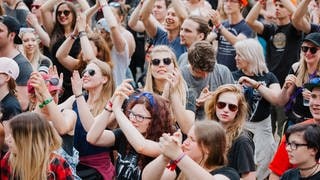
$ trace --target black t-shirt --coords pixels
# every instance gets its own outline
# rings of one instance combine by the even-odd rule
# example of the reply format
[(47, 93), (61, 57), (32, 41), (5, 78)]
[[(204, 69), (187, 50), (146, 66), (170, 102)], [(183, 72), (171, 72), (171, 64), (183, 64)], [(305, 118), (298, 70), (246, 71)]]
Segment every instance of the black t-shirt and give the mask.
[[(57, 51), (66, 39), (66, 38), (64, 35), (62, 38), (58, 40), (55, 44), (53, 44), (51, 52), (51, 58), (53, 65), (55, 65), (57, 68), (58, 74), (63, 73), (63, 87), (64, 91), (62, 96), (59, 98), (59, 102), (63, 102), (68, 98), (73, 95), (71, 84), (71, 81), (72, 73), (61, 64), (56, 57), (56, 53)], [(73, 57), (73, 58), (77, 58), (79, 53), (81, 49), (79, 37), (78, 39), (76, 39), (72, 46), (71, 51), (70, 49), (69, 55)]]
[(250, 172), (255, 171), (254, 154), (254, 143), (252, 138), (249, 133), (251, 132), (243, 131), (238, 138), (234, 140), (230, 149), (229, 149), (227, 157), (228, 157), (228, 166), (233, 168), (238, 171), (239, 175)]
[(19, 53), (18, 55), (13, 58), (13, 60), (15, 60), (19, 67), (19, 75), (16, 80), (16, 84), (19, 86), (27, 86), (27, 83), (33, 70), (31, 65), (30, 63), (22, 53)]
[(289, 67), (294, 63), (298, 61), (300, 57), (300, 47), (302, 40), (302, 32), (298, 31), (290, 22), (289, 24), (281, 26), (277, 26), (273, 24), (264, 24), (264, 30), (261, 36), (267, 41), (266, 58), (266, 62), (269, 70), (275, 74), (279, 81), (281, 86), (284, 84), (285, 78), (289, 71)]
[(236, 170), (230, 167), (224, 167), (217, 169), (210, 172), (210, 174), (214, 175), (219, 174), (223, 175), (227, 177), (231, 180), (240, 180), (240, 176), (238, 174)]
[[(271, 106), (269, 102), (262, 97), (258, 90), (254, 89), (248, 86), (245, 90), (245, 96), (249, 106), (249, 121), (255, 122), (259, 122), (267, 118), (270, 114), (270, 108)], [(262, 76), (248, 76), (244, 74), (241, 70), (237, 70), (239, 71), (235, 71), (232, 73), (235, 80), (238, 81), (240, 77), (245, 76), (255, 80), (258, 82), (261, 82), (264, 86), (269, 87), (271, 84), (278, 83), (278, 81), (275, 75), (271, 72), (266, 73)]]
[(5, 121), (10, 119), (14, 116), (21, 113), (22, 112), (21, 109), (20, 105), (16, 97), (9, 93), (0, 101), (0, 103), (2, 115), (1, 121)]
[(311, 176), (305, 177), (301, 177), (299, 170), (299, 169), (294, 168), (296, 169), (291, 169), (286, 171), (281, 177), (280, 180), (319, 180), (320, 178), (320, 171), (317, 173)]

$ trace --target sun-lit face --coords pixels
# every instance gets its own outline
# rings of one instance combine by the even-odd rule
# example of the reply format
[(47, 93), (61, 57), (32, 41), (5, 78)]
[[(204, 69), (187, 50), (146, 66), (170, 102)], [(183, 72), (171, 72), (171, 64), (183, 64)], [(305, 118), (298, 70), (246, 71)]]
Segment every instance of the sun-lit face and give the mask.
[(180, 28), (180, 24), (181, 24), (179, 17), (176, 14), (175, 10), (173, 8), (169, 8), (167, 11), (167, 14), (165, 18), (165, 29), (167, 29), (169, 31), (174, 30), (178, 30)]
[(249, 63), (246, 59), (244, 59), (240, 54), (236, 52), (235, 61), (236, 59), (236, 67), (240, 70), (246, 70), (250, 67), (248, 67)]
[(239, 0), (223, 0), (223, 6), (225, 13), (229, 15), (232, 14), (239, 13), (240, 11), (241, 5)]
[[(152, 77), (156, 80), (163, 80), (167, 78), (168, 74), (172, 73), (175, 67), (174, 66), (173, 60), (171, 54), (167, 52), (155, 52), (157, 53), (153, 53), (151, 61), (151, 67), (150, 65)], [(160, 63), (158, 64), (153, 64), (153, 61), (156, 61)], [(170, 64), (167, 63), (170, 61)], [(171, 60), (168, 60), (169, 59)]]
[(276, 1), (275, 4), (275, 16), (279, 19), (290, 18), (290, 13), (286, 7), (285, 9), (285, 6), (280, 2), (282, 1)]
[(165, 5), (165, 0), (156, 0), (154, 4), (154, 6), (152, 10), (152, 12), (153, 16), (157, 19), (155, 20), (158, 20), (161, 24), (162, 22), (165, 18), (167, 12), (166, 3)]
[(59, 23), (63, 26), (67, 26), (72, 24), (73, 18), (74, 18), (71, 9), (66, 5), (68, 4), (62, 4), (56, 12), (56, 15)]
[(106, 76), (103, 76), (101, 70), (97, 65), (93, 63), (89, 63), (86, 67), (86, 69), (81, 73), (82, 77), (83, 84), (83, 88), (87, 90), (94, 89), (99, 88), (97, 87), (103, 86), (103, 84), (107, 83), (108, 80)]
[(130, 111), (129, 115), (129, 119), (134, 127), (141, 133), (146, 133), (146, 132), (148, 128), (150, 123), (151, 123), (152, 119), (150, 112), (146, 109), (144, 104), (136, 104)]
[[(301, 46), (302, 48), (301, 47), (302, 51), (301, 49), (302, 53), (301, 51), (302, 54), (305, 58), (306, 63), (309, 64), (318, 64), (320, 59), (320, 47), (314, 46), (316, 45), (311, 42), (310, 42), (307, 41), (303, 42)], [(311, 48), (315, 48), (318, 50), (314, 53), (312, 53), (310, 49)], [(309, 48), (308, 51), (304, 52), (303, 49), (303, 47), (307, 47)]]
[(309, 105), (310, 111), (311, 113), (313, 118), (320, 121), (320, 88), (314, 88), (311, 93), (310, 100), (309, 99), (310, 107)]
[(0, 23), (0, 49), (2, 49), (8, 46), (8, 43), (13, 42), (15, 34), (16, 33), (11, 32), (10, 34), (6, 25), (4, 25), (1, 21)]
[(216, 115), (218, 118), (220, 123), (224, 125), (227, 125), (233, 122), (237, 114), (238, 110), (238, 100), (236, 94), (231, 92), (221, 93), (216, 104)]
[(190, 47), (194, 42), (202, 40), (203, 36), (203, 34), (198, 32), (199, 24), (196, 22), (190, 19), (186, 19), (181, 26), (180, 31), (180, 43), (183, 45), (187, 45), (185, 46)]
[(32, 32), (26, 32), (24, 33), (23, 34), (22, 39), (24, 51), (27, 53), (25, 54), (32, 54), (34, 53), (36, 48), (37, 48), (37, 39), (34, 33)]
[(203, 153), (197, 142), (196, 136), (194, 130), (194, 126), (192, 126), (188, 133), (188, 135), (187, 139), (185, 139), (182, 145), (182, 149), (184, 153), (190, 157), (190, 158), (199, 163), (203, 158)]

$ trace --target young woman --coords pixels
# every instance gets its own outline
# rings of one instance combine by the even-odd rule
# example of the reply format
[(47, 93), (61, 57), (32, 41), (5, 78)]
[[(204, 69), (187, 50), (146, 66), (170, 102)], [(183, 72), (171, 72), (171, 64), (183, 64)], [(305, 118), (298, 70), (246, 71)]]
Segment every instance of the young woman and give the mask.
[(44, 64), (46, 66), (49, 68), (52, 64), (51, 60), (47, 57), (42, 54), (39, 47), (39, 40), (37, 35), (34, 29), (32, 28), (20, 28), (20, 32), (19, 35), (21, 39), (23, 44), (22, 45), (23, 50), (22, 51), (23, 53), (30, 62), (30, 63), (32, 66), (34, 71), (38, 71), (39, 67)]
[(312, 118), (308, 105), (304, 104), (304, 100), (309, 100), (310, 96), (310, 91), (303, 88), (304, 84), (309, 82), (309, 80), (317, 76), (320, 76), (319, 69), (320, 71), (320, 50), (320, 40), (319, 42), (320, 33), (311, 33), (306, 36), (301, 46), (301, 57), (299, 62), (293, 64), (286, 79), (278, 99), (280, 105), (285, 105), (286, 114), (288, 118), (287, 127), (294, 124), (304, 121), (305, 119)]
[(94, 33), (87, 34), (85, 30), (86, 30), (86, 21), (85, 16), (86, 15), (82, 14), (78, 17), (75, 29), (73, 33), (73, 36), (77, 35), (79, 37), (81, 46), (81, 51), (77, 59), (69, 55), (71, 49), (75, 41), (73, 38), (67, 38), (59, 48), (57, 52), (56, 56), (59, 61), (64, 67), (70, 71), (77, 70), (81, 72), (85, 69), (86, 65), (93, 59), (97, 58), (107, 63), (112, 66), (111, 55), (110, 48), (109, 50), (108, 45), (101, 35)]
[[(165, 134), (160, 138), (160, 142), (159, 144), (162, 154), (146, 166), (144, 170), (142, 179), (200, 179), (239, 180), (240, 178), (236, 171), (232, 168), (225, 166), (226, 160), (226, 136), (225, 131), (218, 123), (213, 121), (204, 120), (202, 121), (196, 121), (188, 133), (188, 137), (181, 146), (182, 135), (178, 132), (171, 136), (169, 134)], [(175, 169), (177, 165), (179, 169)]]
[(187, 134), (193, 123), (195, 118), (195, 116), (193, 112), (189, 110), (186, 110), (186, 98), (187, 86), (181, 74), (177, 64), (176, 57), (172, 50), (168, 46), (162, 45), (158, 45), (153, 48), (150, 56), (152, 61), (148, 63), (148, 70), (146, 76), (146, 80), (144, 90), (158, 94), (168, 98), (171, 105), (171, 107), (176, 107), (172, 109), (178, 124), (184, 134)]
[(61, 45), (67, 38), (74, 38), (76, 42), (73, 44), (69, 54), (73, 57), (76, 58), (80, 52), (81, 48), (80, 47), (80, 41), (73, 36), (71, 36), (76, 24), (76, 19), (77, 15), (75, 6), (71, 2), (67, 1), (62, 1), (57, 5), (55, 9), (56, 9), (54, 13), (55, 17), (53, 17), (52, 13), (55, 6), (57, 2), (56, 0), (47, 0), (40, 8), (40, 10), (43, 21), (43, 25), (46, 31), (50, 37), (50, 45), (49, 49), (51, 54), (51, 59), (54, 65), (56, 65), (59, 74), (63, 73), (64, 77), (63, 84), (64, 92), (59, 101), (62, 102), (72, 95), (72, 91), (70, 79), (72, 75), (71, 71), (70, 71), (61, 64), (56, 57), (57, 50)]
[[(170, 133), (174, 132), (173, 125), (173, 117), (171, 112), (169, 103), (163, 97), (147, 92), (143, 92), (135, 94), (132, 96), (124, 110), (122, 112), (122, 105), (126, 97), (134, 91), (128, 81), (124, 81), (115, 93), (112, 103), (108, 103), (105, 108), (106, 110), (94, 123), (87, 135), (87, 140), (94, 145), (112, 147), (118, 151), (118, 158), (116, 162), (116, 179), (141, 179), (141, 173), (143, 169), (152, 159), (160, 154), (160, 149), (157, 143), (163, 133)], [(120, 128), (112, 131), (105, 129), (110, 120), (109, 115), (113, 112)]]
[[(78, 72), (79, 71), (74, 71), (73, 76), (71, 79), (73, 93), (76, 94), (58, 106), (62, 109), (73, 109), (77, 114), (77, 119), (74, 134), (74, 146), (79, 152), (79, 162), (77, 168), (77, 174), (83, 179), (87, 179), (91, 178), (96, 179), (111, 179), (114, 175), (114, 170), (109, 153), (112, 149), (104, 147), (100, 147), (90, 144), (86, 139), (87, 133), (93, 123), (94, 118), (104, 111), (105, 102), (107, 102), (111, 97), (115, 88), (111, 67), (106, 63), (96, 59), (92, 59), (87, 65), (85, 69), (82, 73), (82, 80)], [(86, 89), (86, 93), (82, 93), (82, 89)]]
[(61, 139), (56, 130), (52, 127), (48, 121), (36, 113), (31, 112), (27, 112), (16, 116), (10, 120), (8, 128), (8, 133), (6, 136), (6, 141), (9, 148), (9, 151), (1, 161), (1, 180), (18, 179), (32, 180), (37, 179), (48, 179), (52, 180), (59, 179), (73, 179), (71, 170), (68, 163), (60, 156), (53, 152), (61, 147)]
[(60, 79), (56, 75), (50, 74), (46, 74), (37, 72), (33, 72), (28, 82), (28, 89), (30, 101), (31, 102), (29, 107), (31, 111), (35, 112), (41, 115), (52, 124), (62, 138), (62, 146), (57, 153), (63, 157), (70, 165), (75, 179), (79, 179), (76, 174), (76, 167), (78, 163), (78, 152), (74, 149), (73, 144), (74, 129), (76, 121), (77, 116), (75, 112), (68, 109), (61, 111), (57, 105), (59, 100), (59, 96), (62, 92)]
[(269, 172), (268, 165), (271, 160), (276, 149), (276, 144), (272, 132), (270, 110), (271, 104), (276, 105), (278, 102), (278, 96), (281, 89), (278, 81), (274, 74), (268, 70), (266, 65), (262, 47), (258, 41), (254, 39), (246, 39), (237, 42), (234, 46), (236, 53), (235, 59), (238, 70), (233, 72), (233, 76), (236, 81), (243, 86), (245, 96), (249, 106), (249, 117), (245, 124), (245, 127), (254, 134), (253, 139), (255, 146), (255, 163), (258, 164), (257, 169), (257, 175), (258, 179), (263, 179), (268, 176)]
[(227, 148), (228, 166), (233, 168), (237, 170), (242, 179), (255, 179), (254, 147), (254, 144), (252, 140), (251, 133), (244, 130), (244, 125), (247, 118), (248, 110), (247, 103), (245, 98), (240, 87), (238, 87), (235, 85), (227, 84), (229, 85), (223, 85), (219, 87), (214, 91), (212, 97), (205, 104), (205, 110), (207, 118), (219, 122), (226, 131), (227, 141)]
[(320, 166), (319, 162), (320, 154), (320, 126), (317, 124), (298, 124), (290, 127), (285, 134), (287, 140), (286, 145), (286, 150), (287, 150), (290, 163), (295, 165), (295, 168), (289, 170), (284, 173), (280, 179), (282, 180), (297, 179), (320, 179)]

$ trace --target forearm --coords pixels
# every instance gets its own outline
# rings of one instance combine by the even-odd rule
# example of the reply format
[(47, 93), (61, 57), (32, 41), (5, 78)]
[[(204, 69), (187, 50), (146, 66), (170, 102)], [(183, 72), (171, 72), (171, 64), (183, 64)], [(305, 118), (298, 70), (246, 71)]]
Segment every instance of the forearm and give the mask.
[[(104, 110), (102, 113), (97, 116), (93, 124), (87, 134), (87, 141), (92, 144), (100, 145), (102, 143), (99, 143), (100, 138), (102, 135), (105, 129), (108, 125), (110, 121), (110, 118), (111, 112)], [(105, 145), (104, 143), (103, 145)]]
[(222, 26), (220, 30), (220, 34), (224, 36), (227, 41), (232, 45), (233, 45), (238, 41), (246, 38), (243, 38), (245, 37), (239, 38), (237, 37), (241, 35), (241, 34), (237, 36), (236, 36), (230, 32), (225, 28), (221, 25)]
[(83, 12), (90, 8), (89, 4), (88, 4), (87, 0), (77, 0), (81, 8), (82, 12)]
[(87, 132), (88, 132), (94, 122), (94, 118), (90, 111), (90, 109), (83, 95), (82, 96), (75, 98), (77, 104), (79, 117), (81, 121), (82, 125)]
[(29, 100), (27, 86), (16, 86), (17, 94), (17, 98), (20, 104), (21, 108), (22, 111), (26, 111), (28, 108), (29, 104)]
[[(80, 37), (80, 42), (82, 50), (84, 60), (87, 61), (97, 58), (96, 57), (94, 53), (90, 42), (87, 35), (84, 35)], [(85, 32), (84, 30), (83, 32)]]
[(38, 35), (40, 39), (42, 44), (47, 47), (51, 46), (50, 45), (50, 38), (48, 34), (40, 25), (39, 23), (38, 25), (37, 25), (33, 27)]
[(53, 19), (54, 19), (53, 15), (52, 14), (53, 8), (55, 4), (60, 2), (62, 1), (48, 0), (40, 7), (40, 11), (43, 21), (43, 25), (45, 28), (47, 33), (51, 35), (52, 31), (53, 31), (54, 23), (55, 23)]
[(179, 126), (184, 134), (187, 134), (189, 130), (193, 124), (195, 119), (195, 115), (192, 111), (186, 110), (186, 108), (182, 105), (181, 100), (176, 93), (173, 93), (170, 97), (171, 106), (173, 110), (174, 115), (177, 121)]
[(177, 16), (182, 20), (182, 22), (188, 17), (188, 13), (184, 5), (181, 1), (182, 0), (172, 0), (171, 3), (172, 1), (172, 5), (175, 11)]
[(92, 24), (90, 23), (93, 15), (98, 11), (99, 7), (98, 3), (97, 5), (96, 3), (95, 5), (91, 7), (84, 12), (86, 16), (86, 20), (87, 24)]
[(164, 159), (163, 155), (159, 155), (159, 156), (148, 164), (144, 169), (142, 173), (142, 179), (145, 180), (159, 180), (162, 176), (165, 170), (166, 166), (169, 163)]
[(295, 12), (296, 10), (296, 8), (294, 4), (289, 0), (281, 0), (281, 1), (284, 6), (291, 14)]
[(114, 110), (115, 116), (119, 126), (122, 131), (125, 135), (128, 141), (135, 150), (137, 152), (140, 154), (143, 154), (151, 157), (155, 157), (159, 155), (160, 153), (160, 148), (157, 144), (157, 143), (150, 140), (145, 139), (145, 137), (136, 129), (125, 115), (120, 108)]
[(139, 4), (134, 10), (132, 13), (128, 22), (128, 26), (132, 29), (139, 32), (143, 32), (145, 29), (143, 24), (139, 19), (140, 11), (142, 7), (142, 5), (140, 2)]
[(155, 0), (147, 0), (145, 1), (144, 1), (143, 5), (140, 11), (140, 19), (143, 21), (148, 19), (152, 11), (153, 5), (154, 7)]
[(246, 18), (246, 21), (249, 26), (256, 32), (259, 34), (261, 34), (263, 30), (264, 27), (262, 23), (257, 20), (258, 17), (262, 9), (263, 5), (259, 2), (258, 1), (250, 11)]
[(306, 33), (309, 33), (311, 29), (311, 25), (304, 17), (307, 11), (308, 4), (309, 4), (311, 0), (303, 0), (298, 6), (298, 7), (294, 13), (293, 12), (292, 18), (292, 22), (293, 24), (297, 29), (302, 31)]

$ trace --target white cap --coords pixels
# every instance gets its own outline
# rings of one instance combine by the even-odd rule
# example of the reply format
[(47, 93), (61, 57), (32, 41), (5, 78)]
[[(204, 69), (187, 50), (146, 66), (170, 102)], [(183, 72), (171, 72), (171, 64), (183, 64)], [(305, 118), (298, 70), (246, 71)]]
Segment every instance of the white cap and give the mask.
[(13, 59), (5, 57), (0, 57), (0, 73), (4, 73), (10, 76), (11, 76), (15, 81), (18, 76), (19, 74), (19, 67), (18, 65)]

